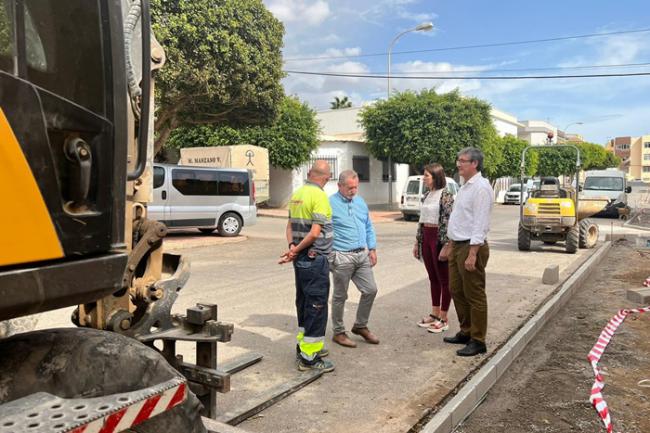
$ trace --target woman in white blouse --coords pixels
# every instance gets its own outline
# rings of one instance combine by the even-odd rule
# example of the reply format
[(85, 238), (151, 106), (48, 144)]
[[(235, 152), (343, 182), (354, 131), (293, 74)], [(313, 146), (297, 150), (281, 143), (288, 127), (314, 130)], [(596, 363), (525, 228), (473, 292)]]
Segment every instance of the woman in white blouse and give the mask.
[(448, 240), (447, 235), (447, 225), (453, 206), (453, 196), (446, 188), (446, 178), (443, 166), (435, 163), (425, 166), (423, 180), (424, 184), (429, 191), (423, 196), (416, 240), (413, 250), (413, 256), (423, 261), (429, 277), (432, 302), (432, 309), (429, 315), (421, 319), (418, 325), (433, 333), (440, 333), (449, 329), (447, 316), (451, 301), (447, 261), (440, 261), (439, 256), (442, 248)]

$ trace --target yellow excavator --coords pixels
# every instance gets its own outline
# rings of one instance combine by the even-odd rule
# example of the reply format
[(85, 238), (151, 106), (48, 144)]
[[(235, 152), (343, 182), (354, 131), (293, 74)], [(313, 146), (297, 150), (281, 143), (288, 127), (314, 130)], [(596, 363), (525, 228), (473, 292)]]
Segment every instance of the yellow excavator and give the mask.
[[(217, 321), (217, 305), (196, 305), (182, 315), (170, 313), (173, 304), (189, 276), (189, 263), (181, 256), (163, 252), (164, 225), (147, 217), (147, 204), (152, 200), (153, 118), (153, 72), (162, 66), (166, 56), (151, 34), (149, 0), (7, 0), (0, 2), (0, 182), (0, 195), (4, 200), (0, 216), (0, 318), (6, 331), (26, 316), (64, 307), (77, 306), (71, 319), (78, 327), (0, 335), (0, 432), (81, 432), (86, 431), (205, 432), (201, 416), (216, 416), (216, 393), (229, 390), (229, 375), (216, 370), (217, 342), (230, 341), (233, 325)], [(186, 363), (176, 351), (177, 340), (195, 343), (197, 364)]]

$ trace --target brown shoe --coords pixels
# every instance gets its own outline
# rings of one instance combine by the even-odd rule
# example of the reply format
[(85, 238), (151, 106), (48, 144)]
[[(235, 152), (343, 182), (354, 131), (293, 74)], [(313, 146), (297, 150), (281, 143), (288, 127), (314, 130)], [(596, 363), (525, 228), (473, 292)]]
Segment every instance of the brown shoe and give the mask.
[(356, 348), (357, 344), (349, 338), (345, 332), (337, 334), (335, 334), (332, 339), (334, 342), (342, 346), (352, 348)]
[(379, 344), (379, 340), (375, 335), (371, 333), (367, 327), (363, 327), (365, 328), (352, 328), (351, 332), (364, 338), (365, 341), (371, 344)]

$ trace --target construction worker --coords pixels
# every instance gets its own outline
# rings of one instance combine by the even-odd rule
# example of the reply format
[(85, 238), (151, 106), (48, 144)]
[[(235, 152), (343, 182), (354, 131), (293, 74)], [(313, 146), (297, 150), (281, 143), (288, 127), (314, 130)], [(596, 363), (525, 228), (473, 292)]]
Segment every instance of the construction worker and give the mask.
[(330, 178), (330, 167), (326, 161), (316, 160), (309, 172), (307, 182), (293, 193), (289, 205), (289, 219), (286, 229), (286, 238), (290, 249), (282, 255), (279, 264), (293, 262), (296, 288), (296, 306), (298, 323), (297, 368), (302, 371), (316, 369), (325, 372), (333, 371), (335, 367), (333, 363), (322, 358), (328, 354), (323, 347), (328, 315), (328, 302), (330, 285), (328, 256), (332, 248), (333, 239), (332, 212), (328, 198), (323, 188)]

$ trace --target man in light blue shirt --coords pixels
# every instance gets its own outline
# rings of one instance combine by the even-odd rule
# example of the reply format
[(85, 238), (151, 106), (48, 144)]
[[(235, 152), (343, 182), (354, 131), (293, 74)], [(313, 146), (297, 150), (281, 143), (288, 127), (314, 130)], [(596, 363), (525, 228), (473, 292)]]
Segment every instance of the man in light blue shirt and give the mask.
[(352, 333), (360, 336), (369, 344), (379, 344), (379, 339), (369, 331), (367, 326), (372, 306), (377, 293), (377, 288), (372, 269), (377, 262), (375, 233), (365, 201), (357, 195), (359, 183), (358, 174), (352, 170), (346, 170), (340, 173), (338, 184), (339, 191), (329, 198), (332, 209), (332, 220), (334, 231), (333, 250), (329, 257), (330, 267), (333, 277), (333, 290), (331, 314), (333, 330), (333, 341), (345, 347), (356, 348), (356, 343), (347, 336), (343, 316), (350, 279), (361, 293), (355, 323), (351, 329)]

